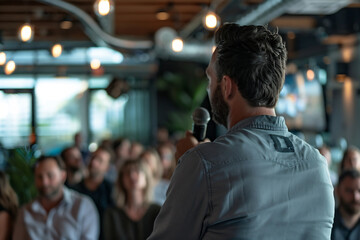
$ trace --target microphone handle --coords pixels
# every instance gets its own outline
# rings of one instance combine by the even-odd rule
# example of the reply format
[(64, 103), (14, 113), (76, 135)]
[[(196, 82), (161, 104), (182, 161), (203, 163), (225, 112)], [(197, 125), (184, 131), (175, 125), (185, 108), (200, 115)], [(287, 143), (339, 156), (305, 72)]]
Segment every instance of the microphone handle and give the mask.
[(204, 140), (205, 138), (207, 125), (205, 124), (203, 125), (193, 124), (193, 135), (199, 142)]

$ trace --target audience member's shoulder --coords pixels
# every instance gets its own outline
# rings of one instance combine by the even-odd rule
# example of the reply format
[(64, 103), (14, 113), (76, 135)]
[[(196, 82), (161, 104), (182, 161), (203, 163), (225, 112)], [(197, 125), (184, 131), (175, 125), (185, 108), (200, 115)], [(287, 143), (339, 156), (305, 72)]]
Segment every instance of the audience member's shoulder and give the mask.
[(66, 189), (66, 192), (67, 190), (71, 200), (75, 202), (78, 202), (86, 204), (92, 204), (93, 202), (89, 196), (88, 198), (88, 196), (77, 191), (73, 189)]

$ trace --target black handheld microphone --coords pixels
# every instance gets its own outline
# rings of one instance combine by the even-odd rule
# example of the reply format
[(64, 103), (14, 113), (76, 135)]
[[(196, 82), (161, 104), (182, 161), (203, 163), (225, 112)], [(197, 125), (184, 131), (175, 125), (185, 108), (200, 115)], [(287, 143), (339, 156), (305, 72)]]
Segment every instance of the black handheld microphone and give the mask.
[(204, 140), (205, 139), (207, 124), (210, 119), (210, 115), (206, 108), (200, 107), (196, 109), (195, 110), (192, 115), (193, 123), (193, 135), (199, 142)]

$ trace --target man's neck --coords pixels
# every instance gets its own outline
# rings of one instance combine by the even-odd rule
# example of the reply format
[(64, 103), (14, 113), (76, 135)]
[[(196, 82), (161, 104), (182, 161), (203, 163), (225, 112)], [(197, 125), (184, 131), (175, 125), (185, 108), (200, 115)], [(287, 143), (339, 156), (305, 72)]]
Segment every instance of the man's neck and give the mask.
[(258, 107), (246, 107), (239, 111), (239, 109), (236, 109), (236, 110), (229, 113), (228, 120), (228, 129), (229, 129), (239, 122), (243, 120), (248, 118), (262, 115), (275, 116), (276, 116), (275, 110), (274, 108)]
[(59, 205), (59, 204), (62, 200), (64, 196), (63, 189), (62, 189), (60, 193), (58, 195), (51, 198), (44, 197), (40, 197), (39, 201), (42, 206), (46, 211), (47, 213), (51, 212), (49, 211), (54, 208)]
[(104, 180), (104, 176), (88, 176), (84, 181), (86, 188), (92, 191), (96, 190), (99, 186)]
[(352, 229), (357, 223), (360, 217), (360, 212), (355, 214), (350, 214), (341, 207), (339, 208), (344, 225), (349, 229)]

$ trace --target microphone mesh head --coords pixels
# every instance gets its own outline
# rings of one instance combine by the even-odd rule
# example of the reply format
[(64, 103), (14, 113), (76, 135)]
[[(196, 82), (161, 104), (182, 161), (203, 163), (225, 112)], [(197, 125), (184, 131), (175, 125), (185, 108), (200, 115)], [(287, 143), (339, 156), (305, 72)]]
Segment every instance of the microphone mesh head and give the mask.
[(194, 124), (198, 125), (202, 125), (207, 124), (210, 119), (210, 115), (207, 109), (206, 109), (202, 107), (198, 107), (200, 108), (196, 108), (192, 115), (192, 117)]

